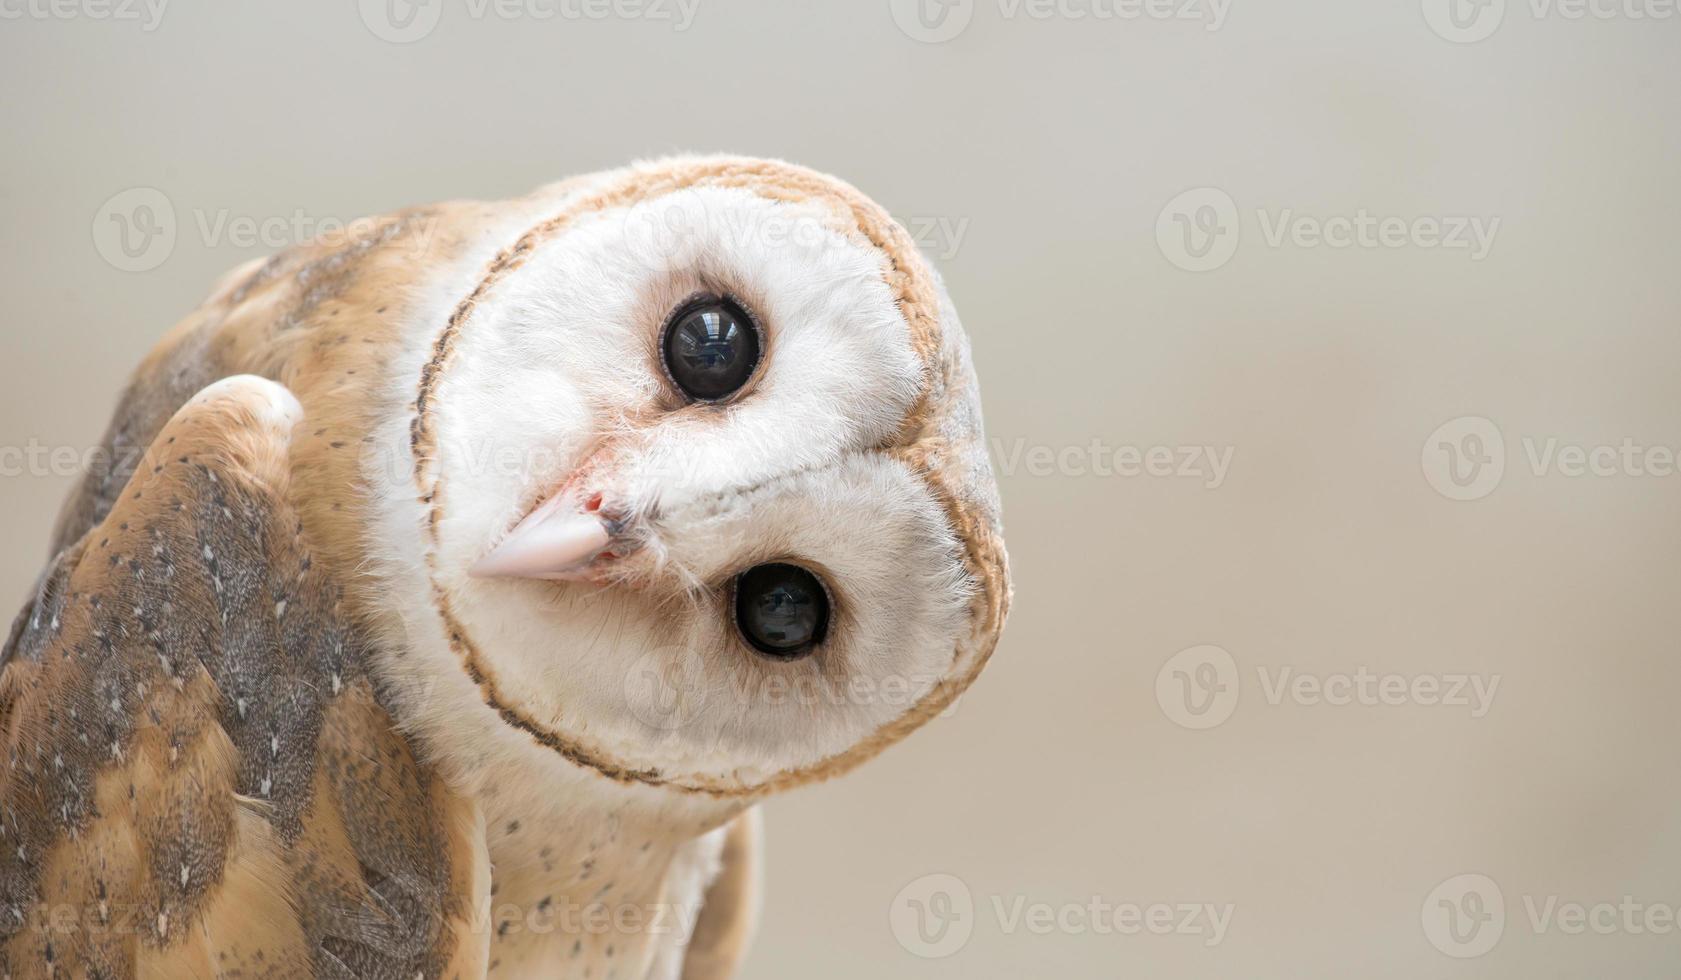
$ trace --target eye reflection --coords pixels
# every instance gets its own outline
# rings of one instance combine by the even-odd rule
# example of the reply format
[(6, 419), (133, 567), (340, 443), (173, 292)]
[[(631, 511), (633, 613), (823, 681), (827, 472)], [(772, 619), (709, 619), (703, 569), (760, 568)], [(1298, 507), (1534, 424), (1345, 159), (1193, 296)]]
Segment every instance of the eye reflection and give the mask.
[(674, 319), (668, 328), (663, 343), (666, 367), (676, 385), (692, 398), (702, 401), (718, 401), (738, 391), (752, 375), (760, 356), (758, 336), (750, 321), (740, 309), (727, 301), (711, 300), (687, 308)]
[(738, 577), (735, 592), (735, 615), (740, 632), (754, 648), (767, 655), (781, 660), (793, 660), (809, 655), (825, 638), (829, 616), (828, 598), (822, 583), (809, 571), (791, 564), (774, 563), (756, 566)]

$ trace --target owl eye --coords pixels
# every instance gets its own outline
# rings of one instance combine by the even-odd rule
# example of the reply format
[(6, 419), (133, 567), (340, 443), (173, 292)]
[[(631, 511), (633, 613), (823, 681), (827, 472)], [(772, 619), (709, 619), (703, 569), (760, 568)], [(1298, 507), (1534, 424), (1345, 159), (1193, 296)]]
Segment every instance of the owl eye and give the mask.
[(725, 300), (707, 299), (681, 308), (668, 324), (662, 343), (663, 362), (673, 382), (693, 400), (709, 402), (723, 400), (738, 391), (751, 377), (760, 358), (759, 333), (751, 320), (738, 306)]
[(772, 563), (753, 567), (739, 576), (735, 585), (735, 615), (738, 628), (749, 644), (762, 653), (779, 660), (795, 660), (809, 655), (825, 639), (829, 618), (828, 595), (821, 581), (809, 571), (795, 565)]

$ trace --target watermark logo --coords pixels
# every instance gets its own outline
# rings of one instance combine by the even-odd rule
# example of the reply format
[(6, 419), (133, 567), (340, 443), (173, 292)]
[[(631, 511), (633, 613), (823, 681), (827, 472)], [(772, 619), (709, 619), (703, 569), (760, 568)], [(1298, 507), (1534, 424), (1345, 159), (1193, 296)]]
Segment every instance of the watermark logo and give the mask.
[[(95, 214), (91, 229), (95, 249), (112, 267), (129, 272), (152, 271), (167, 262), (185, 233), (206, 248), (261, 249), (272, 253), (305, 243), (332, 248), (373, 239), (397, 226), (388, 218), (375, 215), (346, 219), (312, 214), (301, 208), (277, 214), (242, 214), (229, 209), (192, 208), (179, 217), (170, 197), (155, 187), (137, 187), (123, 190), (105, 201)], [(426, 216), (401, 223), (423, 251), (429, 249), (441, 219)]]
[(975, 0), (888, 0), (892, 17), (902, 32), (914, 40), (924, 43), (942, 43), (958, 36), (969, 26), (974, 14)]
[(511, 934), (564, 935), (572, 941), (601, 941), (624, 937), (653, 936), (675, 936), (686, 942), (694, 933), (701, 909), (701, 903), (660, 902), (645, 903), (594, 901), (581, 903), (563, 897), (557, 901), (551, 896), (531, 906), (509, 903), (493, 904), (494, 899), (488, 897), (473, 905), (469, 910), (466, 927), (474, 935), (494, 934), (504, 938)]
[[(819, 711), (842, 711), (888, 707), (902, 712), (916, 705), (942, 679), (936, 674), (851, 674), (840, 678), (804, 673), (772, 672), (747, 677), (731, 671), (725, 678), (709, 677), (704, 655), (679, 646), (665, 646), (646, 651), (633, 660), (623, 679), (624, 704), (631, 715), (654, 731), (673, 733), (690, 727), (707, 712), (737, 715), (768, 709), (797, 709), (803, 717)], [(960, 702), (955, 700), (937, 716), (944, 719), (954, 714)]]
[[(676, 32), (686, 31), (692, 24), (700, 0), (463, 0), (457, 13), (474, 22), (487, 20), (548, 22), (557, 20), (568, 21), (636, 20), (669, 23)], [(443, 0), (358, 0), (364, 25), (377, 37), (390, 43), (407, 44), (421, 40), (433, 33), (441, 21)]]
[(1474, 43), (1490, 37), (1503, 23), (1506, 13), (1506, 0), (1421, 0), (1422, 13), (1431, 30), (1443, 39), (1462, 44)]
[(1421, 922), (1428, 941), (1441, 953), (1460, 960), (1484, 956), (1497, 946), (1509, 925), (1535, 936), (1560, 935), (1565, 937), (1628, 935), (1672, 936), (1681, 931), (1681, 908), (1672, 903), (1644, 901), (1627, 893), (1614, 900), (1570, 900), (1558, 894), (1522, 894), (1520, 902), (1524, 914), (1508, 916), (1507, 900), (1501, 888), (1491, 877), (1481, 874), (1459, 874), (1444, 881), (1427, 895), (1421, 908)]
[[(1681, 16), (1681, 3), (1676, 0), (1529, 0), (1518, 8), (1526, 7), (1531, 18), (1537, 22), (1556, 19), (1574, 22), (1589, 19), (1601, 21), (1624, 20), (1636, 22), (1673, 21)], [(1476, 43), (1492, 36), (1507, 20), (1508, 0), (1420, 0), (1424, 19), (1433, 32), (1447, 41), (1462, 44)]]
[(170, 257), (176, 245), (178, 228), (174, 207), (168, 196), (156, 188), (136, 187), (119, 192), (106, 200), (96, 212), (92, 225), (93, 241), (97, 252), (113, 267), (125, 272), (145, 272), (158, 268)]
[[(1140, 20), (1194, 22), (1210, 33), (1224, 26), (1232, 0), (994, 0), (997, 15), (1003, 20), (1129, 22)], [(926, 43), (940, 43), (952, 40), (966, 30), (973, 18), (976, 0), (888, 0), (892, 16), (901, 31), (914, 40)]]
[(1205, 272), (1223, 267), (1235, 254), (1241, 238), (1239, 214), (1236, 203), (1229, 194), (1217, 187), (1200, 187), (1182, 193), (1169, 201), (1159, 214), (1156, 225), (1157, 244), (1163, 255), (1175, 266), (1189, 272)]
[(364, 25), (379, 39), (396, 44), (406, 44), (418, 41), (430, 35), (441, 21), (443, 0), (359, 0), (359, 9)]
[(704, 708), (708, 699), (708, 688), (703, 666), (697, 657), (681, 649), (656, 647), (635, 659), (625, 677), (624, 690), (626, 702), (633, 716), (652, 728), (663, 731), (673, 731), (689, 725)]
[(1426, 480), (1437, 492), (1451, 500), (1471, 501), (1485, 498), (1498, 487), (1504, 476), (1506, 463), (1504, 440), (1500, 429), (1489, 419), (1478, 416), (1462, 416), (1442, 424), (1427, 437), (1422, 449), (1421, 466)]
[(1505, 900), (1500, 888), (1490, 877), (1480, 874), (1461, 874), (1441, 882), (1425, 898), (1421, 908), (1421, 923), (1426, 937), (1437, 950), (1455, 959), (1470, 959), (1486, 955), (1501, 941), (1506, 925)]
[(889, 912), (890, 928), (902, 948), (916, 956), (928, 959), (940, 959), (956, 954), (968, 943), (974, 931), (975, 913), (973, 897), (966, 883), (951, 874), (930, 874), (915, 879), (902, 888), (892, 901)]
[[(1255, 668), (1255, 679), (1264, 704), (1272, 708), (1287, 704), (1302, 708), (1384, 708), (1414, 706), (1468, 709), (1469, 717), (1480, 720), (1490, 712), (1503, 676), (1460, 673), (1384, 673), (1362, 665), (1353, 670), (1318, 674), (1286, 666), (1260, 665)], [(1234, 713), (1241, 697), (1241, 673), (1233, 655), (1219, 646), (1200, 644), (1170, 656), (1158, 672), (1154, 686), (1158, 704), (1166, 718), (1189, 730), (1206, 730), (1224, 724)]]
[[(1422, 470), (1429, 485), (1449, 500), (1468, 501), (1484, 499), (1496, 490), (1506, 474), (1508, 452), (1500, 427), (1482, 416), (1462, 416), (1442, 424), (1427, 437), (1422, 452)], [(1550, 477), (1615, 479), (1668, 478), (1681, 474), (1681, 447), (1648, 444), (1627, 436), (1619, 441), (1590, 444), (1563, 441), (1556, 436), (1523, 435), (1520, 440), (1523, 463), (1531, 476), (1538, 479)]]
[[(1271, 249), (1393, 250), (1412, 249), (1467, 252), (1472, 261), (1482, 261), (1490, 254), (1502, 222), (1498, 216), (1435, 215), (1379, 215), (1361, 207), (1351, 213), (1320, 215), (1302, 213), (1292, 208), (1254, 208), (1253, 219), (1262, 243)], [(1156, 240), (1161, 253), (1175, 266), (1188, 272), (1208, 272), (1226, 265), (1235, 255), (1242, 240), (1244, 213), (1229, 194), (1217, 187), (1200, 187), (1179, 194), (1163, 207), (1156, 221)]]
[[(563, 897), (547, 897), (534, 905), (499, 903), (488, 897), (466, 908), (464, 926), (472, 935), (528, 934), (542, 936), (559, 933), (567, 937), (569, 946), (575, 938), (608, 942), (622, 937), (673, 936), (685, 941), (693, 935), (703, 905), (698, 902), (668, 902), (642, 903), (595, 901), (582, 903)], [(101, 901), (84, 904), (66, 903), (0, 907), (0, 912), (12, 925), (53, 941), (58, 936), (156, 936), (153, 916), (141, 904)]]
[(1032, 936), (1175, 936), (1196, 938), (1205, 947), (1218, 946), (1227, 935), (1236, 906), (1231, 903), (1179, 902), (1117, 902), (1098, 894), (1083, 901), (1037, 901), (1024, 894), (988, 896), (984, 905), (978, 905), (967, 884), (952, 874), (930, 874), (908, 883), (894, 898), (889, 911), (890, 927), (903, 949), (920, 957), (934, 959), (949, 957), (962, 950), (972, 937), (978, 917), (988, 916), (1000, 934), (1013, 935), (1024, 932)]
[(1201, 645), (1182, 650), (1167, 660), (1158, 672), (1155, 688), (1158, 704), (1169, 719), (1187, 729), (1204, 730), (1219, 726), (1231, 717), (1238, 704), (1241, 684), (1237, 664), (1229, 652), (1215, 645)]

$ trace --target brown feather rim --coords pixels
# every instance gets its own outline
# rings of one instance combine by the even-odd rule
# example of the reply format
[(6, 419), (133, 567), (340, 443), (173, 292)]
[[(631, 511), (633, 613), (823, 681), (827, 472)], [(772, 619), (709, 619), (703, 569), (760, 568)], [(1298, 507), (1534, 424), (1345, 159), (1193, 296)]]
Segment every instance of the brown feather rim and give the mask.
[[(518, 240), (495, 257), (474, 289), (456, 306), (434, 343), (432, 355), (421, 371), (409, 434), (419, 501), (428, 508), (426, 562), (436, 607), (454, 653), (490, 708), (506, 723), (569, 761), (620, 783), (649, 785), (720, 798), (757, 796), (837, 776), (863, 763), (947, 708), (978, 676), (995, 648), (1009, 604), (1005, 555), (988, 521), (966, 508), (922, 441), (935, 412), (933, 392), (949, 390), (949, 368), (941, 353), (937, 295), (930, 274), (913, 242), (893, 218), (850, 185), (801, 167), (771, 161), (709, 160), (635, 171), (609, 188), (584, 197), (524, 232)], [(450, 605), (446, 591), (438, 581), (437, 554), (444, 488), (431, 463), (436, 439), (435, 394), (470, 316), (503, 278), (523, 265), (539, 246), (582, 216), (639, 203), (677, 191), (701, 187), (743, 189), (772, 201), (820, 201), (851, 222), (852, 229), (884, 256), (883, 278), (893, 291), (923, 366), (925, 384), (895, 439), (877, 449), (903, 462), (927, 484), (965, 548), (965, 566), (981, 587), (973, 601), (972, 661), (961, 676), (943, 678), (913, 707), (849, 749), (805, 767), (784, 770), (753, 784), (707, 775), (676, 776), (623, 763), (602, 750), (540, 725), (506, 700)], [(953, 666), (963, 659), (964, 644), (953, 652)]]

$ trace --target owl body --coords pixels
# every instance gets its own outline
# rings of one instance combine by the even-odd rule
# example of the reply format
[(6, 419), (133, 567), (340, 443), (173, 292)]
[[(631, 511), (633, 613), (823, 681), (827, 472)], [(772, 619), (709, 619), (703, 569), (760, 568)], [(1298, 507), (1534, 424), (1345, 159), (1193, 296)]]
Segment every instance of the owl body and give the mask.
[[(757, 802), (772, 792), (846, 771), (937, 714), (980, 672), (1001, 629), (1010, 590), (967, 347), (948, 298), (901, 228), (849, 185), (785, 163), (684, 157), (566, 181), (511, 202), (458, 202), (389, 215), (345, 241), (307, 245), (237, 271), (142, 364), (107, 435), (104, 459), (64, 508), (48, 573), (6, 647), (0, 719), (14, 767), (0, 784), (0, 828), (28, 845), (0, 853), (0, 956), (11, 975), (205, 976), (396, 976), (702, 978), (734, 975), (757, 914)], [(135, 911), (133, 930), (29, 928), (32, 909), (107, 907), (118, 892)]]

